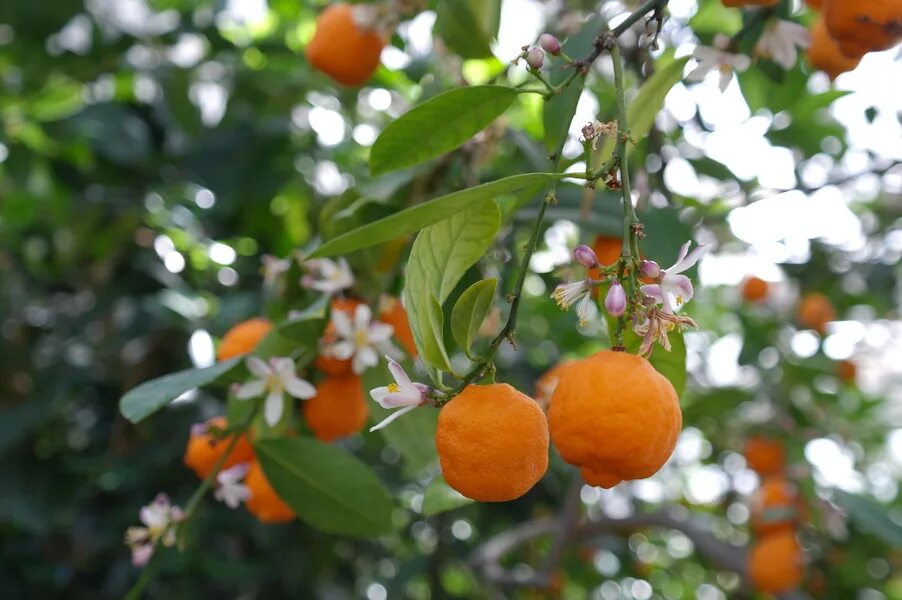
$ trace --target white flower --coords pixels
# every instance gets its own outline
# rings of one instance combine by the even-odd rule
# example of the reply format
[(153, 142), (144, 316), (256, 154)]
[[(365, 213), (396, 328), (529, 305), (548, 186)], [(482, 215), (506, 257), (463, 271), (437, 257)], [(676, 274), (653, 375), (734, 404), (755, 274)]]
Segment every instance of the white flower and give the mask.
[(264, 417), (269, 426), (275, 426), (281, 418), (284, 407), (284, 392), (298, 399), (308, 399), (316, 396), (316, 391), (313, 385), (296, 375), (295, 364), (291, 358), (285, 357), (279, 357), (271, 358), (268, 363), (255, 356), (249, 356), (245, 362), (250, 372), (258, 378), (237, 387), (236, 397), (240, 399), (248, 399), (266, 395), (264, 407)]
[(369, 430), (371, 431), (381, 429), (399, 417), (417, 407), (429, 403), (429, 394), (433, 391), (430, 386), (416, 382), (412, 382), (400, 364), (390, 357), (386, 356), (389, 370), (396, 382), (385, 386), (376, 388), (370, 391), (371, 397), (385, 409), (399, 409)]
[(228, 507), (233, 509), (238, 507), (242, 502), (246, 502), (251, 496), (252, 493), (248, 486), (241, 483), (248, 471), (250, 466), (249, 463), (239, 463), (230, 468), (220, 471), (217, 476), (217, 480), (218, 486), (214, 493), (215, 498), (225, 503)]
[(349, 265), (345, 259), (341, 258), (336, 261), (324, 258), (310, 260), (301, 265), (309, 272), (301, 278), (302, 286), (327, 294), (334, 294), (353, 286), (355, 281)]
[(594, 318), (598, 310), (596, 305), (591, 296), (591, 291), (593, 283), (593, 279), (588, 278), (580, 281), (558, 285), (552, 293), (552, 297), (562, 309), (567, 310), (575, 303), (577, 303), (577, 313), (580, 325), (585, 325)]
[(755, 48), (756, 54), (770, 58), (784, 69), (788, 70), (792, 69), (798, 58), (797, 48), (807, 49), (810, 44), (810, 35), (807, 29), (800, 24), (790, 21), (775, 19), (768, 24), (758, 41)]
[(357, 374), (363, 373), (366, 368), (377, 365), (379, 353), (397, 356), (401, 353), (390, 341), (394, 331), (393, 326), (372, 319), (371, 309), (365, 303), (357, 306), (351, 317), (348, 312), (339, 310), (332, 313), (331, 320), (335, 327), (337, 341), (323, 349), (324, 353), (339, 360), (352, 360), (352, 369)]
[(139, 512), (139, 517), (144, 527), (129, 527), (126, 532), (125, 537), (126, 544), (131, 548), (133, 566), (140, 567), (146, 565), (152, 556), (157, 542), (167, 547), (173, 546), (177, 540), (174, 525), (184, 520), (186, 516), (180, 507), (171, 505), (167, 494), (159, 493), (150, 504), (141, 508)]
[(681, 248), (678, 258), (675, 264), (661, 272), (659, 284), (642, 285), (641, 290), (647, 295), (663, 305), (664, 313), (672, 314), (684, 304), (691, 300), (694, 294), (693, 286), (689, 278), (681, 273), (687, 270), (697, 263), (700, 258), (711, 248), (707, 245), (697, 246), (690, 254), (689, 249), (692, 241), (687, 241)]
[(290, 269), (292, 262), (291, 258), (284, 258), (280, 259), (271, 255), (263, 255), (261, 259), (264, 283), (265, 285), (270, 286), (274, 285), (281, 275), (285, 273)]
[(755, 46), (755, 54), (771, 58), (776, 63), (788, 71), (795, 65), (799, 55), (797, 48), (806, 48), (811, 45), (811, 36), (806, 29), (797, 23), (775, 19), (768, 24)]
[(697, 46), (693, 52), (693, 58), (697, 60), (698, 64), (695, 68), (685, 79), (691, 82), (701, 82), (707, 74), (716, 69), (720, 72), (719, 85), (721, 92), (725, 91), (733, 75), (733, 71), (743, 71), (749, 67), (751, 62), (748, 56), (740, 54), (733, 54), (714, 47)]

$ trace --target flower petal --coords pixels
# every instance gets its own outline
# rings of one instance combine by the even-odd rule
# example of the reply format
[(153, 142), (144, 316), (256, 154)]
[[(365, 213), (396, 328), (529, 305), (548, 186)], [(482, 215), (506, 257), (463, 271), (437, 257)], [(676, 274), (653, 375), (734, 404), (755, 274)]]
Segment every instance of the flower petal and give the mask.
[(639, 288), (645, 295), (655, 300), (660, 303), (664, 301), (664, 294), (662, 290), (660, 285), (656, 284), (646, 284), (648, 285), (643, 285)]
[(152, 556), (154, 551), (154, 544), (143, 544), (141, 545), (137, 545), (132, 548), (132, 564), (136, 567), (143, 567), (148, 563)]
[(336, 343), (329, 347), (329, 354), (339, 360), (349, 360), (355, 353), (356, 349), (352, 341), (344, 340)]
[(285, 378), (284, 377), (283, 382), (286, 392), (295, 398), (304, 400), (312, 398), (316, 396), (316, 388), (310, 383), (304, 379), (303, 379), (293, 375), (291, 377)]
[(267, 395), (264, 406), (264, 417), (267, 424), (271, 427), (275, 427), (281, 418), (284, 410), (284, 396), (282, 392), (278, 391), (274, 391)]
[(357, 330), (366, 330), (369, 326), (372, 319), (372, 312), (368, 305), (362, 304), (358, 305), (354, 313), (354, 328)]
[(394, 327), (388, 324), (376, 321), (375, 321), (370, 324), (368, 331), (368, 338), (371, 343), (376, 343), (390, 339), (394, 332)]
[(350, 317), (346, 311), (340, 310), (332, 311), (331, 320), (339, 337), (346, 338), (353, 337), (354, 331)]
[(402, 366), (396, 361), (390, 357), (386, 356), (388, 363), (388, 368), (396, 383), (402, 388), (407, 387), (412, 385), (411, 380)]
[(267, 378), (272, 372), (270, 366), (258, 356), (253, 355), (247, 357), (245, 363), (249, 371), (253, 374), (261, 378)]
[(692, 241), (687, 241), (682, 247), (678, 259), (674, 265), (665, 270), (665, 274), (675, 274), (684, 272), (696, 264), (700, 259), (705, 254), (710, 250), (710, 245), (699, 245), (691, 252), (687, 252)]
[(733, 76), (733, 71), (730, 67), (722, 66), (720, 69), (719, 84), (719, 88), (722, 93), (726, 91)]
[(266, 386), (266, 382), (263, 380), (253, 380), (240, 385), (236, 388), (235, 394), (236, 398), (244, 400), (261, 396), (265, 392)]
[(413, 410), (418, 407), (416, 404), (411, 406), (407, 406), (396, 411), (390, 415), (385, 419), (379, 423), (374, 426), (370, 428), (370, 432), (375, 431), (383, 428), (404, 414)]

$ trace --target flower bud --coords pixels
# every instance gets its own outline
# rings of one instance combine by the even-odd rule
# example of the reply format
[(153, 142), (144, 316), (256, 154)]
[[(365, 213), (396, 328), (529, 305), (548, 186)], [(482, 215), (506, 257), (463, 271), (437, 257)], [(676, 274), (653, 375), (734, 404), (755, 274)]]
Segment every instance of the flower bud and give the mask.
[(531, 68), (538, 70), (543, 66), (544, 62), (544, 52), (539, 48), (534, 47), (527, 52), (526, 61)]
[(598, 260), (594, 251), (586, 245), (581, 245), (573, 249), (573, 256), (576, 261), (587, 268), (595, 268), (598, 264)]
[(604, 305), (609, 314), (615, 317), (619, 317), (623, 315), (626, 309), (627, 301), (624, 289), (617, 280), (613, 280), (605, 299)]
[(646, 260), (642, 260), (640, 268), (641, 274), (646, 277), (653, 278), (658, 278), (661, 272), (660, 266), (654, 261)]
[(539, 44), (545, 51), (553, 55), (558, 55), (561, 50), (561, 45), (556, 37), (548, 33), (544, 33), (539, 38)]

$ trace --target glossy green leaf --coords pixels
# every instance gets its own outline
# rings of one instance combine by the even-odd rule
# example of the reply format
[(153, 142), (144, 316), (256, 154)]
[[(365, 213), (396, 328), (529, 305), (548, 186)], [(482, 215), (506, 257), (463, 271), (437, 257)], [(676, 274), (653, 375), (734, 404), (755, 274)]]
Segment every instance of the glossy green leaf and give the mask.
[[(413, 411), (394, 421), (390, 425), (378, 430), (387, 443), (395, 447), (401, 454), (407, 473), (414, 477), (421, 473), (425, 469), (435, 464), (438, 458), (434, 440), (439, 410), (428, 407), (424, 407)], [(374, 411), (376, 421), (388, 416), (389, 411), (376, 407)]]
[(411, 166), (427, 161), (457, 148), (483, 129), (508, 108), (517, 95), (512, 88), (494, 85), (484, 85), (452, 89), (433, 97), (418, 105), (387, 126), (372, 147), (370, 157), (370, 171), (374, 175)]
[(564, 175), (545, 173), (529, 173), (509, 177), (448, 194), (409, 208), (375, 222), (363, 226), (326, 242), (311, 253), (308, 258), (333, 256), (376, 245), (417, 231), (463, 211), (476, 204), (483, 203), (503, 194), (514, 193), (524, 189), (532, 189), (552, 178), (562, 178)]
[(850, 518), (864, 531), (880, 538), (893, 548), (902, 548), (902, 527), (887, 514), (887, 508), (881, 506), (871, 499), (865, 496), (850, 493), (837, 489), (833, 491), (835, 502), (849, 513)]
[(218, 379), (225, 376), (243, 360), (243, 356), (217, 363), (207, 368), (184, 370), (145, 382), (126, 393), (120, 400), (120, 412), (128, 420), (133, 423), (137, 423), (166, 405), (184, 393), (195, 388), (213, 383)]
[(473, 503), (474, 501), (464, 496), (449, 486), (440, 475), (431, 482), (425, 491), (421, 511), (424, 516), (432, 516), (452, 510)]
[(269, 481), (282, 499), (294, 509), (299, 518), (315, 528), (335, 534), (366, 538), (388, 533), (393, 529), (391, 517), (393, 503), (387, 491), (370, 468), (338, 446), (327, 444), (308, 438), (274, 438), (255, 442), (256, 455)]
[(465, 290), (457, 300), (452, 310), (451, 317), (451, 329), (453, 337), (460, 348), (469, 354), (473, 341), (492, 304), (496, 292), (497, 280), (493, 278), (478, 281)]
[(500, 0), (439, 0), (436, 7), (435, 31), (445, 42), (448, 47), (459, 56), (466, 59), (486, 58), (492, 56), (490, 43), (497, 33), (500, 11)]

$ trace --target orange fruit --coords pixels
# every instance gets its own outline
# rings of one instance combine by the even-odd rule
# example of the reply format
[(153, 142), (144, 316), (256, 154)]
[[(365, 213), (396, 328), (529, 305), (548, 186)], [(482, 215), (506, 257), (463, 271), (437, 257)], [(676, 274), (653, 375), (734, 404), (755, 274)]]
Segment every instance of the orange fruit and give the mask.
[(542, 408), (547, 410), (552, 396), (556, 388), (562, 374), (566, 368), (574, 362), (568, 360), (557, 364), (545, 372), (537, 381), (535, 387), (535, 398), (537, 402)]
[[(352, 359), (342, 360), (321, 353), (314, 362), (315, 367), (328, 375), (337, 376), (347, 375), (352, 373)], [(346, 313), (352, 321), (355, 310), (358, 306), (363, 304), (360, 300), (352, 299), (337, 298), (332, 300), (331, 307), (332, 312), (340, 311)], [(330, 320), (325, 329), (320, 342), (321, 347), (330, 345), (336, 341), (336, 333), (334, 323)]]
[(780, 0), (722, 0), (723, 6), (732, 7), (759, 6), (767, 7), (770, 6), (774, 6), (779, 3)]
[(355, 10), (360, 10), (345, 2), (339, 2), (329, 6), (318, 17), (314, 35), (306, 49), (306, 57), (312, 67), (323, 72), (337, 82), (349, 86), (358, 86), (367, 82), (378, 68), (381, 52), (385, 44), (384, 39), (374, 30), (367, 29), (355, 22)]
[[(211, 472), (226, 450), (230, 443), (230, 435), (219, 439), (210, 432), (200, 433), (191, 432), (183, 458), (185, 465), (192, 469), (200, 479), (205, 479)], [(240, 463), (253, 460), (254, 456), (253, 448), (245, 434), (241, 434), (222, 466), (223, 470)], [(229, 426), (225, 417), (216, 417), (207, 421), (206, 425), (221, 429), (225, 429)]]
[(812, 68), (823, 71), (833, 80), (840, 74), (855, 69), (860, 62), (860, 58), (850, 58), (844, 55), (835, 39), (830, 36), (823, 17), (818, 17), (812, 24), (810, 28), (811, 43), (807, 51), (808, 61)]
[(781, 476), (767, 478), (755, 493), (751, 502), (751, 525), (756, 534), (763, 535), (786, 529), (794, 529), (794, 525), (799, 519), (799, 494), (796, 486)]
[(827, 29), (832, 37), (836, 39), (843, 54), (851, 58), (859, 58), (868, 52), (888, 49), (897, 43), (902, 33), (902, 0), (832, 0), (825, 6), (824, 15)]
[(769, 282), (755, 276), (750, 276), (743, 281), (741, 287), (741, 294), (743, 299), (750, 302), (758, 302), (767, 298), (769, 291)]
[(793, 531), (787, 530), (767, 535), (751, 547), (748, 557), (748, 574), (753, 585), (759, 592), (776, 594), (793, 590), (800, 585), (804, 577), (804, 558), (802, 550)]
[(484, 502), (501, 502), (516, 499), (532, 488), (544, 475), (548, 466), (549, 433), (545, 414), (534, 400), (508, 384), (469, 385), (440, 410), (435, 440), (443, 476), (448, 485), (469, 498)]
[(836, 371), (839, 378), (846, 383), (854, 383), (857, 375), (857, 367), (855, 363), (849, 360), (841, 360), (836, 365)]
[(605, 266), (609, 266), (618, 260), (621, 254), (623, 241), (620, 237), (599, 234), (595, 239), (592, 245), (592, 248), (596, 255), (600, 264)]
[(580, 468), (585, 479), (590, 484), (608, 488), (622, 481), (648, 477), (656, 473), (672, 454), (682, 425), (682, 417), (677, 395), (671, 383), (644, 358), (623, 352), (601, 351), (590, 357), (574, 362), (564, 370), (551, 399), (549, 418), (552, 441), (565, 461)]
[(352, 435), (362, 430), (369, 416), (369, 407), (366, 401), (362, 381), (358, 375), (352, 375), (328, 377), (317, 385), (316, 396), (301, 403), (305, 420), (318, 439), (329, 442), (341, 437)]
[(825, 295), (815, 292), (807, 294), (802, 298), (798, 308), (798, 321), (804, 326), (814, 330), (823, 335), (826, 331), (827, 324), (836, 319), (836, 312), (830, 300)]
[(762, 436), (752, 436), (747, 439), (744, 445), (743, 451), (748, 467), (763, 477), (779, 474), (784, 468), (786, 459), (783, 445), (778, 441)]
[(294, 512), (277, 494), (270, 484), (258, 462), (254, 461), (251, 465), (243, 483), (251, 490), (251, 496), (245, 503), (246, 509), (260, 521), (266, 523), (274, 523), (290, 521), (296, 517)]
[(379, 319), (384, 322), (390, 325), (394, 328), (394, 336), (411, 358), (417, 357), (418, 353), (406, 311), (402, 303), (398, 298), (388, 297), (380, 305)]
[(272, 329), (272, 323), (267, 319), (259, 317), (246, 320), (236, 325), (227, 331), (220, 342), (217, 354), (218, 360), (223, 361), (250, 352), (255, 349), (258, 344)]
[(806, 0), (807, 5), (812, 8), (818, 10), (822, 9), (823, 0)]

